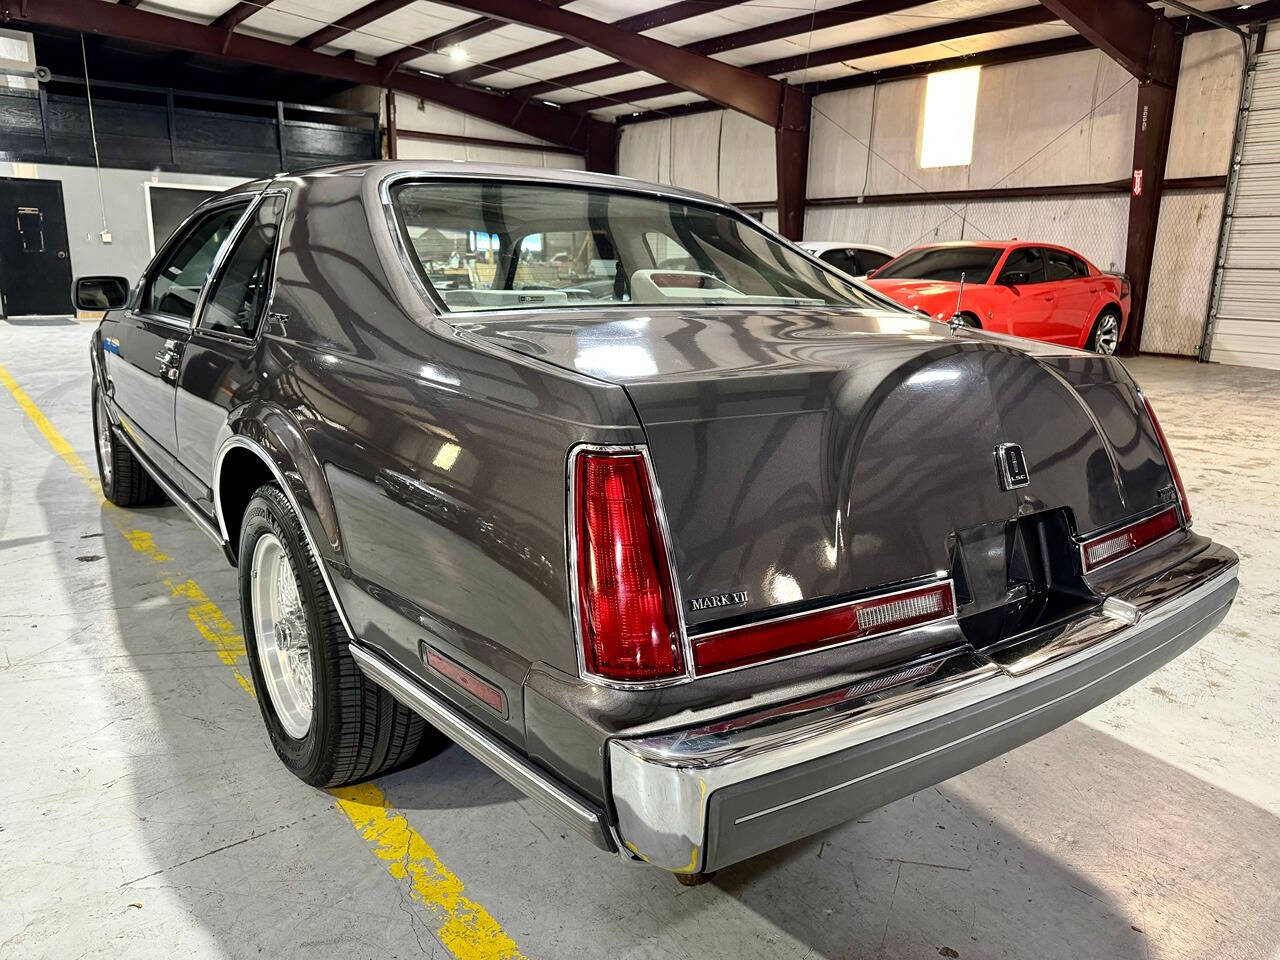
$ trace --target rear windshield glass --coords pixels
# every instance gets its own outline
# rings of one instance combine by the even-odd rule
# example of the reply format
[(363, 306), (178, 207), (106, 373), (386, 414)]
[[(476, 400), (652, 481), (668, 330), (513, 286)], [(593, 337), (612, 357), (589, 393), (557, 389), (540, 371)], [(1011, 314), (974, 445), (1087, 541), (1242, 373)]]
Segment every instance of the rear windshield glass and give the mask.
[(875, 279), (918, 279), (959, 282), (963, 273), (967, 283), (986, 283), (1002, 252), (1000, 248), (962, 247), (922, 248), (909, 251), (886, 265), (876, 273)]
[(857, 287), (822, 268), (743, 218), (719, 209), (665, 198), (577, 187), (485, 181), (410, 182), (394, 189), (392, 199), (406, 246), (411, 250), (422, 277), (451, 311), (472, 311), (618, 305), (778, 305), (883, 306)]

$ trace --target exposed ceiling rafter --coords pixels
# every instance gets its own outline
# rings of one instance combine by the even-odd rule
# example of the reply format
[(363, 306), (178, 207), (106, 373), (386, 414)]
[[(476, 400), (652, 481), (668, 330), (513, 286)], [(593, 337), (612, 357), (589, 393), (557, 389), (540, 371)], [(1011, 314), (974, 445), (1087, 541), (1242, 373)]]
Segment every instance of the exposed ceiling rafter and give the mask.
[(483, 14), (492, 18), (553, 33), (632, 65), (636, 69), (652, 73), (673, 85), (750, 116), (775, 128), (781, 128), (788, 103), (800, 94), (781, 83), (751, 71), (696, 54), (646, 36), (566, 10), (522, 0), (436, 0), (453, 7)]
[[(1045, 7), (1037, 5), (1017, 9), (1003, 13), (950, 22), (913, 31), (860, 41), (753, 64), (743, 68), (757, 74), (772, 76), (846, 61), (898, 52), (916, 47), (976, 36), (1001, 30), (1051, 22), (1058, 17)], [(674, 95), (686, 92), (681, 86), (669, 82), (635, 88), (610, 95), (574, 101), (567, 105), (585, 111), (594, 110), (616, 105), (620, 102), (633, 102)]]
[[(278, 69), (334, 79), (351, 84), (383, 85), (382, 73), (376, 65), (361, 63), (352, 58), (331, 56), (306, 49), (99, 0), (39, 0), (38, 4), (19, 0), (0, 0), (0, 22), (14, 21), (56, 27), (274, 67)], [(446, 83), (420, 74), (397, 72), (386, 86), (416, 96), (590, 155), (611, 149), (614, 132), (613, 125), (600, 120), (530, 102)]]
[[(683, 49), (707, 56), (775, 40), (785, 39), (878, 16), (892, 14), (933, 2), (935, 0), (859, 0), (852, 3), (743, 29), (683, 45)], [(510, 88), (510, 94), (522, 96), (539, 96), (554, 90), (579, 86), (633, 73), (633, 68), (623, 63), (612, 63), (547, 80)]]
[[(466, 23), (383, 55), (378, 62), (386, 70), (394, 70), (409, 61), (429, 53), (439, 52), (460, 44), (506, 25), (504, 21), (482, 16)], [(538, 0), (543, 4), (554, 7), (563, 6), (571, 0)], [(461, 82), (451, 75), (450, 82)], [(528, 0), (531, 4), (535, 0)]]
[(1171, 86), (1176, 80), (1178, 64), (1173, 57), (1178, 49), (1174, 41), (1176, 32), (1172, 22), (1154, 11), (1143, 0), (1041, 0), (1042, 4), (1058, 18), (1063, 19), (1095, 46), (1110, 56), (1141, 81), (1152, 81)]
[[(612, 26), (638, 34), (658, 27), (740, 4), (746, 0), (684, 0), (614, 21)], [(502, 57), (493, 61), (452, 72), (446, 76), (452, 82), (472, 82), (490, 74), (515, 69), (528, 64), (582, 49), (584, 45), (569, 39), (562, 38)], [(625, 73), (633, 69), (624, 64), (618, 64)]]

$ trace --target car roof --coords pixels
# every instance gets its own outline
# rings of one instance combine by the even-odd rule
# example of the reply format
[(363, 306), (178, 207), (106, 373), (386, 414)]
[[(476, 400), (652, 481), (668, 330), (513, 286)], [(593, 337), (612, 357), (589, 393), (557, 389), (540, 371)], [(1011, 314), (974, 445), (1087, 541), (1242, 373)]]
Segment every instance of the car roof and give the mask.
[[(379, 179), (394, 174), (419, 174), (426, 178), (500, 179), (505, 181), (595, 187), (630, 191), (727, 207), (732, 205), (716, 197), (679, 187), (653, 183), (635, 178), (585, 171), (535, 167), (529, 165), (450, 161), (446, 160), (387, 160), (328, 165), (281, 174), (276, 178), (304, 181), (342, 176)], [(244, 192), (248, 184), (235, 187), (230, 192)], [(268, 181), (257, 181), (254, 186), (265, 185)]]

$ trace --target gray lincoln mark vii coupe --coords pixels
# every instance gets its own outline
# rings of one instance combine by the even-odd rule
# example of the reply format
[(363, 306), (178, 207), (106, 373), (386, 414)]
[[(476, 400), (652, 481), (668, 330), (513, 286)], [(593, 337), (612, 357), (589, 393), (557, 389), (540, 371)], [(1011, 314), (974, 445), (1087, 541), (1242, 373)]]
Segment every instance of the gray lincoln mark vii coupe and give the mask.
[(264, 720), (282, 763), (310, 785), (341, 785), (382, 774), (451, 739), (600, 847), (698, 881), (714, 870), (839, 823), (965, 770), (1051, 730), (1123, 690), (1191, 646), (1224, 618), (1237, 589), (1237, 556), (1193, 531), (1185, 490), (1151, 407), (1119, 360), (930, 321), (883, 300), (726, 204), (699, 194), (619, 178), (525, 168), (391, 162), (337, 167), (246, 184), (203, 204), (168, 240), (136, 286), (109, 276), (78, 280), (77, 303), (109, 310), (92, 342), (94, 432), (104, 493), (122, 507), (172, 499), (239, 567), (243, 625)]

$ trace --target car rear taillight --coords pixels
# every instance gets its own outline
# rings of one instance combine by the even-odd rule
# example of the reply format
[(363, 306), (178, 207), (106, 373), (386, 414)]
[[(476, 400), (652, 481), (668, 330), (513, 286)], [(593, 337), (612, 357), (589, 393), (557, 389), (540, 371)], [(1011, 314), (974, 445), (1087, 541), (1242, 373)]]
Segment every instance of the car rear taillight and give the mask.
[(1191, 527), (1192, 519), (1188, 497), (1170, 447), (1152, 407), (1144, 394), (1142, 398), (1148, 416), (1152, 424), (1168, 465), (1180, 501), (1184, 523), (1187, 527)]
[(649, 682), (673, 678), (684, 674), (676, 606), (670, 570), (647, 463), (641, 452), (583, 451), (578, 454), (573, 465), (573, 497), (572, 501), (577, 600), (584, 668), (590, 674), (614, 681)]
[(1131, 524), (1119, 530), (1086, 540), (1080, 545), (1084, 569), (1088, 572), (1106, 564), (1134, 553), (1181, 528), (1182, 525), (1175, 507), (1170, 507), (1164, 511)]
[(811, 612), (705, 634), (693, 639), (694, 660), (698, 673), (710, 673), (774, 659), (793, 654), (849, 642), (949, 618), (956, 611), (951, 581), (925, 587), (910, 589)]

